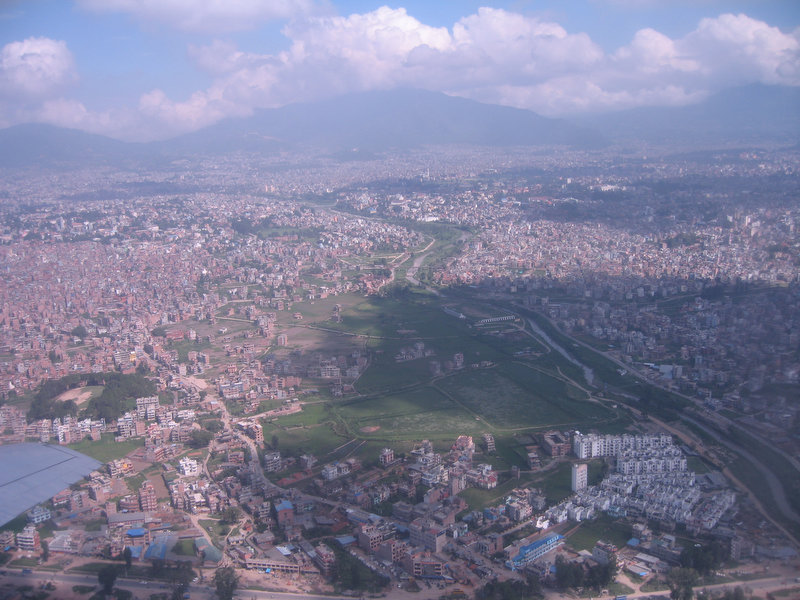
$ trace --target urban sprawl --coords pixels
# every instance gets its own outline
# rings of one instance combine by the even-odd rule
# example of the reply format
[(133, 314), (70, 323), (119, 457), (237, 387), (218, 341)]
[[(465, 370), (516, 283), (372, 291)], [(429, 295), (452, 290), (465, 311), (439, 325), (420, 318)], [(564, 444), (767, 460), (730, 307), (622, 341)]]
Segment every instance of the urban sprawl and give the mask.
[[(113, 168), (9, 171), (0, 178), (0, 391), (0, 443), (42, 442), (86, 449), (97, 443), (128, 450), (79, 483), (30, 510), (0, 534), (10, 564), (24, 558), (64, 569), (74, 561), (119, 561), (124, 554), (140, 565), (191, 563), (205, 581), (220, 567), (235, 567), (241, 584), (280, 590), (360, 593), (357, 582), (342, 580), (336, 566), (355, 559), (398, 593), (473, 596), (488, 581), (538, 581), (544, 594), (563, 586), (567, 565), (579, 565), (582, 578), (612, 564), (596, 595), (618, 584), (641, 594), (703, 548), (722, 547), (729, 586), (760, 563), (797, 569), (797, 504), (776, 499), (785, 519), (775, 519), (725, 466), (743, 440), (718, 440), (720, 430), (751, 436), (796, 468), (800, 449), (800, 258), (797, 153), (775, 150), (655, 157), (444, 149), (388, 160), (320, 161), (312, 168), (288, 158), (181, 161), (143, 174)], [(619, 400), (633, 423), (623, 432), (554, 427), (518, 432), (517, 464), (497, 470), (494, 433), (380, 443), (332, 428), (342, 438), (335, 452), (288, 451), (263, 431), (267, 423), (304, 430), (305, 415), (361, 393), (358, 385), (378, 356), (365, 335), (340, 348), (313, 347), (311, 335), (343, 331), (349, 297), (399, 297), (412, 288), (442, 299), (441, 320), (464, 321), (462, 298), (489, 306), (474, 328), (525, 329), (566, 357), (579, 344), (600, 351), (614, 367), (609, 377), (575, 360), (595, 398)], [(389, 360), (426, 365), (432, 376), (493, 369), (492, 360), (465, 361), (463, 349), (444, 352), (435, 340), (412, 340)], [(649, 388), (684, 399), (691, 412), (676, 426), (676, 406), (655, 406)], [(573, 543), (591, 522), (619, 534)], [(556, 495), (542, 482), (558, 471), (565, 493)], [(124, 397), (106, 396), (112, 382), (133, 389)], [(641, 387), (624, 390), (616, 379), (636, 375)]]

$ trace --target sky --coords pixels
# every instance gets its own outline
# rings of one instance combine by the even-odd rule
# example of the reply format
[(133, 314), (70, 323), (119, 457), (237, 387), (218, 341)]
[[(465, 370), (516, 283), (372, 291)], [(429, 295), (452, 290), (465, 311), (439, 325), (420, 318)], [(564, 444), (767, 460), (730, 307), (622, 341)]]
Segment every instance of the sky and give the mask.
[(726, 89), (751, 84), (800, 86), (800, 0), (401, 0), (393, 5), (369, 0), (0, 0), (0, 128), (35, 121), (87, 131), (129, 141), (163, 139), (199, 129), (231, 117), (247, 117), (257, 110), (362, 91), (417, 88), (530, 110), (553, 118), (646, 106), (677, 106), (695, 103)]

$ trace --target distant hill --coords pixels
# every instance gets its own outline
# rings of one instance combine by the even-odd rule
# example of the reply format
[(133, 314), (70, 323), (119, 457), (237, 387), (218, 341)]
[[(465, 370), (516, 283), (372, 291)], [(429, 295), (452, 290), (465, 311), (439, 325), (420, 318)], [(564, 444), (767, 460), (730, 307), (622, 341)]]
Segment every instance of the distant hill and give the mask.
[(162, 144), (162, 148), (171, 154), (194, 152), (265, 151), (309, 147), (338, 151), (356, 149), (369, 152), (395, 149), (400, 150), (429, 145), (450, 144), (464, 144), (494, 146), (541, 146), (564, 145), (585, 148), (604, 144), (604, 140), (591, 130), (564, 121), (546, 118), (526, 110), (486, 104), (433, 92), (417, 90), (394, 90), (351, 94), (319, 102), (288, 105), (277, 109), (261, 110), (251, 117), (242, 119), (229, 119), (194, 133), (188, 134)]
[(41, 124), (20, 125), (0, 130), (0, 166), (102, 164), (144, 163), (195, 155), (221, 155), (235, 152), (256, 153), (315, 149), (337, 157), (351, 156), (354, 149), (366, 154), (390, 150), (402, 151), (421, 146), (466, 144), (481, 146), (567, 146), (579, 149), (601, 148), (609, 143), (620, 144), (647, 143), (684, 149), (774, 143), (785, 145), (800, 145), (800, 88), (754, 85), (720, 93), (697, 105), (675, 108), (643, 108), (570, 120), (549, 119), (526, 110), (480, 103), (439, 93), (416, 90), (398, 90), (352, 94), (314, 103), (294, 104), (275, 109), (261, 110), (249, 118), (228, 119), (207, 128), (166, 141), (143, 144), (126, 143), (98, 135)]
[(0, 166), (23, 166), (28, 165), (67, 166), (79, 163), (92, 164), (108, 164), (146, 156), (144, 145), (123, 142), (114, 139), (77, 130), (64, 128), (43, 124), (23, 124), (0, 130)]
[(774, 143), (791, 145), (800, 142), (800, 88), (759, 85), (751, 85), (721, 92), (696, 105), (666, 108), (640, 108), (582, 118), (575, 121), (599, 132), (614, 143), (644, 142), (661, 145), (714, 147), (733, 144), (753, 144)]

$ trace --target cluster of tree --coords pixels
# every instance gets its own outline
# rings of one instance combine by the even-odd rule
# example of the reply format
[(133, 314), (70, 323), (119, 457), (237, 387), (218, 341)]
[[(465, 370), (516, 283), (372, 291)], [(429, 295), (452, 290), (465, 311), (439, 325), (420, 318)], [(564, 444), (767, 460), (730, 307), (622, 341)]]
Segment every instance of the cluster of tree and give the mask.
[(680, 559), (680, 563), (682, 567), (695, 569), (700, 575), (706, 575), (718, 569), (723, 562), (729, 557), (729, 550), (727, 546), (716, 540), (706, 545), (695, 545), (684, 550), (681, 554)]
[(582, 587), (597, 589), (608, 586), (614, 579), (617, 573), (617, 561), (612, 557), (606, 565), (598, 564), (591, 565), (586, 568), (580, 563), (573, 563), (559, 555), (556, 560), (556, 585), (562, 589)]
[(220, 600), (231, 600), (238, 586), (238, 577), (233, 567), (228, 566), (219, 568), (215, 571), (214, 580), (217, 595)]
[(203, 428), (212, 433), (217, 433), (221, 431), (224, 427), (223, 421), (216, 419), (210, 419), (200, 422)]
[(475, 595), (475, 600), (535, 600), (543, 597), (538, 579), (530, 575), (526, 581), (512, 580), (500, 581), (496, 579), (489, 582), (477, 591)]
[[(738, 586), (733, 589), (726, 588), (721, 595), (713, 594), (711, 592), (705, 591), (698, 592), (696, 596), (697, 600), (746, 600), (753, 597), (752, 595), (748, 595), (742, 587)], [(771, 598), (771, 594), (767, 594), (767, 600)]]
[(29, 422), (45, 418), (60, 418), (67, 415), (76, 416), (78, 408), (72, 400), (60, 402), (55, 399), (67, 390), (78, 387), (84, 376), (76, 374), (52, 380), (44, 380), (33, 398), (27, 416)]
[(82, 340), (88, 336), (88, 330), (83, 325), (79, 325), (72, 329), (70, 333), (73, 337), (77, 337)]
[(86, 417), (96, 419), (103, 418), (109, 421), (116, 419), (124, 412), (135, 408), (135, 399), (140, 397), (151, 396), (156, 393), (156, 387), (154, 383), (140, 374), (104, 373), (98, 383), (89, 383), (89, 385), (103, 385), (104, 389), (98, 398), (91, 398), (84, 412)]
[(117, 565), (107, 564), (98, 571), (98, 581), (102, 587), (105, 594), (107, 596), (111, 595), (116, 580), (118, 575), (118, 569)]
[(337, 591), (352, 590), (366, 591), (372, 593), (377, 593), (386, 587), (389, 583), (389, 578), (373, 571), (358, 559), (342, 548), (333, 540), (328, 539), (326, 543), (334, 552), (336, 559), (336, 571), (334, 575), (334, 586)]
[(669, 587), (671, 600), (692, 600), (694, 596), (693, 588), (697, 583), (699, 579), (697, 571), (691, 568), (677, 567), (670, 570), (667, 576), (667, 583)]
[(103, 386), (103, 390), (99, 397), (91, 399), (83, 413), (84, 417), (112, 420), (117, 418), (125, 411), (133, 408), (135, 398), (153, 395), (156, 389), (154, 383), (139, 374), (124, 374), (112, 372), (108, 373), (74, 374), (55, 380), (44, 380), (33, 399), (26, 418), (31, 422), (45, 418), (50, 419), (74, 416), (78, 413), (78, 406), (72, 401), (58, 401), (57, 397), (66, 391), (83, 385), (90, 386)]
[(237, 522), (240, 515), (240, 509), (234, 506), (229, 506), (222, 511), (220, 520), (224, 523), (230, 524), (234, 524)]
[(675, 421), (679, 419), (680, 412), (684, 410), (689, 402), (673, 394), (650, 385), (645, 385), (642, 390), (640, 397), (640, 405), (646, 413), (655, 415), (668, 421)]
[(213, 434), (209, 431), (205, 430), (192, 430), (190, 440), (188, 441), (188, 445), (193, 448), (198, 449), (207, 447), (213, 438)]
[[(182, 600), (188, 589), (190, 583), (195, 576), (191, 561), (178, 561), (174, 567), (167, 567), (164, 560), (156, 559), (151, 562), (151, 576), (155, 579), (166, 580), (171, 588), (170, 600)], [(125, 558), (127, 564), (127, 558)]]

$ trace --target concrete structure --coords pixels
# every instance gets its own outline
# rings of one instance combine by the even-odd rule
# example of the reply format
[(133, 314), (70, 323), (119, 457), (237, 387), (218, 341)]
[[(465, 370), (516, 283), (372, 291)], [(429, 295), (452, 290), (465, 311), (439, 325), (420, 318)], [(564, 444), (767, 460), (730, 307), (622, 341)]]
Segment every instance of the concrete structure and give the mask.
[(190, 476), (197, 476), (199, 472), (199, 466), (196, 460), (185, 457), (179, 460), (179, 469), (183, 475)]
[(36, 524), (44, 522), (51, 518), (51, 512), (47, 509), (40, 505), (37, 505), (30, 510), (29, 510), (27, 514), (27, 518), (30, 523)]
[(531, 564), (564, 543), (562, 534), (551, 534), (541, 539), (527, 543), (520, 543), (507, 547), (505, 551), (507, 558), (506, 566), (513, 570), (519, 569)]
[(627, 434), (619, 435), (610, 435), (584, 434), (576, 433), (573, 439), (573, 452), (580, 459), (599, 457), (614, 457), (627, 450), (643, 451), (649, 449), (664, 448), (673, 444), (672, 437), (668, 434), (634, 435)]
[(588, 482), (588, 465), (585, 463), (576, 463), (572, 465), (571, 474), (571, 488), (573, 492), (578, 492), (587, 488)]
[(34, 525), (27, 525), (23, 530), (23, 531), (16, 534), (16, 544), (19, 549), (24, 552), (38, 552), (40, 547), (40, 540), (38, 531)]

